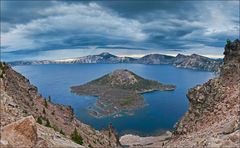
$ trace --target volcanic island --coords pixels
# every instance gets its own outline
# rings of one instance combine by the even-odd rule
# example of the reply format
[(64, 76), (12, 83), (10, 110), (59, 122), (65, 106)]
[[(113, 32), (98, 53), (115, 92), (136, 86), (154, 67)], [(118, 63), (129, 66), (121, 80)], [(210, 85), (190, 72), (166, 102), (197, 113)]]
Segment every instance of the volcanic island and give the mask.
[(163, 84), (158, 81), (145, 79), (126, 69), (118, 69), (99, 78), (82, 85), (76, 86), (71, 86), (71, 92), (75, 93), (82, 96), (97, 96), (98, 98), (94, 107), (89, 107), (89, 112), (91, 116), (98, 117), (103, 117), (111, 115), (120, 116), (118, 113), (122, 112), (129, 113), (134, 110), (144, 107), (144, 98), (141, 94), (154, 91), (170, 91), (175, 90), (176, 87), (173, 85), (169, 85)]

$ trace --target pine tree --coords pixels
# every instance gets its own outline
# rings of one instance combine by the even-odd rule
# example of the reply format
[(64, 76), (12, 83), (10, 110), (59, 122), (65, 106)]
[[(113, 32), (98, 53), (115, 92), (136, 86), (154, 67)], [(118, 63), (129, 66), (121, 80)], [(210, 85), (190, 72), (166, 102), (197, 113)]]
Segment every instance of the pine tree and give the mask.
[(47, 101), (48, 100), (44, 99), (44, 105), (47, 109), (48, 103), (47, 105)]
[(46, 123), (45, 127), (46, 126), (47, 127), (51, 127), (49, 120), (47, 118)]
[(41, 117), (38, 117), (37, 119), (37, 123), (42, 124), (42, 120)]
[(60, 133), (60, 134), (65, 135), (65, 134), (62, 130), (61, 128)]
[(83, 143), (83, 139), (82, 138), (77, 131), (75, 127), (73, 134), (72, 132), (71, 137), (71, 139), (76, 143), (82, 145)]
[(51, 96), (48, 97), (48, 102), (52, 103), (51, 102)]
[(46, 112), (44, 108), (43, 109), (43, 114), (46, 114)]
[(229, 40), (228, 38), (227, 40), (226, 43), (227, 41), (227, 46), (230, 46), (231, 42), (230, 38)]

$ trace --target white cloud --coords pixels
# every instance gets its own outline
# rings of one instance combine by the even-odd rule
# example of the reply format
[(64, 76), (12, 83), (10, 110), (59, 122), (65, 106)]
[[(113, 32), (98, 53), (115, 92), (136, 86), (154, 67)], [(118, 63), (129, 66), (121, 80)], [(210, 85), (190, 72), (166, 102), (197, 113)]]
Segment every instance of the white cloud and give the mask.
[(208, 39), (208, 37), (217, 36), (219, 35), (232, 36), (238, 37), (239, 31), (239, 24), (235, 22), (239, 21), (239, 2), (233, 1), (213, 1), (215, 2), (208, 1), (204, 1), (204, 2), (196, 4), (196, 12), (198, 16), (198, 21), (200, 26), (204, 27), (206, 29), (203, 29), (201, 33), (192, 33), (194, 34), (187, 36), (190, 38), (194, 35), (195, 35), (195, 37), (199, 36), (199, 37)]
[(23, 24), (17, 25), (8, 32), (2, 32), (1, 42), (3, 47), (8, 47), (2, 50), (7, 51), (11, 51), (22, 49), (28, 49), (39, 48), (44, 45), (47, 41), (51, 41), (53, 38), (44, 38), (38, 37), (38, 35), (55, 33), (59, 35), (54, 37), (58, 38), (60, 43), (62, 38), (68, 36), (84, 34), (99, 34), (109, 38), (118, 39), (126, 39), (134, 41), (141, 41), (148, 37), (141, 29), (141, 24), (136, 20), (124, 18), (121, 17), (117, 14), (95, 3), (83, 4), (76, 4), (56, 3), (56, 5), (50, 8), (44, 10), (40, 12), (45, 18), (33, 20), (27, 24)]

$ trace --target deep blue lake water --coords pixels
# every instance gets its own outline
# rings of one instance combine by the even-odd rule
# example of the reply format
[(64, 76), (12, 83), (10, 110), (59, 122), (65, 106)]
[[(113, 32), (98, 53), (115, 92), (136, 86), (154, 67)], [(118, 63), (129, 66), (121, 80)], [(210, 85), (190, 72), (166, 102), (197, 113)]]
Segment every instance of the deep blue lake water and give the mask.
[[(188, 101), (186, 95), (188, 89), (202, 83), (215, 76), (214, 73), (178, 68), (168, 65), (153, 65), (131, 64), (53, 64), (49, 65), (39, 65), (17, 66), (13, 68), (29, 79), (31, 83), (38, 87), (40, 93), (45, 97), (51, 96), (53, 102), (66, 105), (71, 105), (78, 119), (85, 123), (90, 125), (97, 129), (105, 128), (111, 122), (119, 134), (132, 133), (143, 135), (153, 135), (157, 134), (163, 130), (171, 130), (176, 122), (181, 118), (187, 110), (188, 106)], [(157, 91), (144, 94), (145, 101), (148, 105), (141, 109), (137, 110), (133, 116), (127, 116), (127, 115), (117, 118), (113, 118), (112, 116), (103, 118), (94, 118), (88, 114), (88, 107), (94, 104), (97, 98), (88, 96), (78, 96), (70, 92), (70, 86), (83, 84), (91, 80), (93, 80), (116, 69), (120, 69), (121, 68), (128, 69), (141, 76), (148, 79), (158, 80), (163, 83), (172, 84), (176, 85), (177, 87), (175, 91)]]

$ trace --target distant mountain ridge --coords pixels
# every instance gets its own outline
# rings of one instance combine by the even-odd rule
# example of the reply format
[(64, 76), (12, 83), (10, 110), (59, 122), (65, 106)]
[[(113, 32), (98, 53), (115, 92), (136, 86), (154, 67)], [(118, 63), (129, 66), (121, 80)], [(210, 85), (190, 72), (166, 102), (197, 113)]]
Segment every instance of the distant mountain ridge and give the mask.
[(217, 72), (221, 69), (220, 68), (223, 63), (224, 62), (220, 59), (213, 59), (199, 55), (195, 54), (188, 56), (182, 54), (178, 54), (175, 58), (173, 64), (174, 66), (184, 68), (194, 69), (198, 70), (211, 71)]
[(140, 58), (122, 57), (119, 57), (114, 55), (107, 52), (103, 52), (103, 53), (96, 55), (90, 55), (81, 57), (73, 58), (58, 60), (51, 60), (29, 61), (19, 61), (9, 62), (9, 64), (13, 66), (22, 65), (44, 64), (71, 64), (78, 63), (87, 64), (91, 63), (112, 64), (124, 63), (133, 64), (166, 64), (173, 65), (177, 67), (192, 69), (198, 70), (211, 71), (218, 72), (223, 62), (221, 59), (213, 59), (199, 55), (195, 54), (189, 55), (178, 54), (176, 57), (167, 55), (159, 54), (151, 54), (144, 56)]

